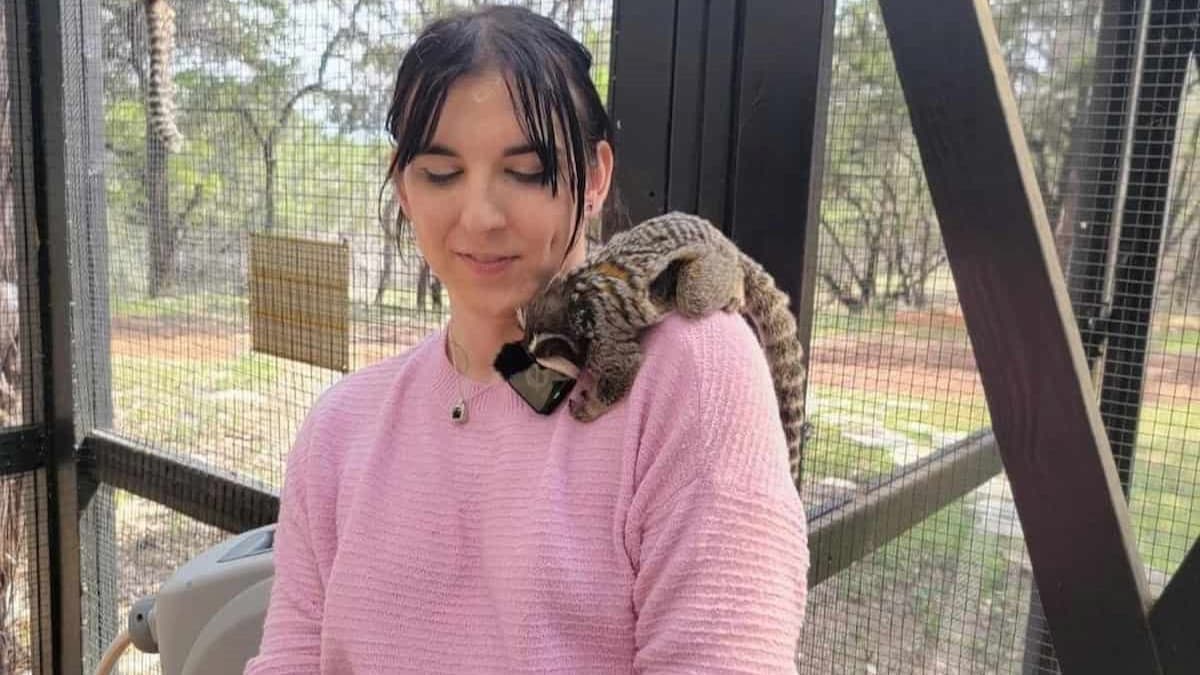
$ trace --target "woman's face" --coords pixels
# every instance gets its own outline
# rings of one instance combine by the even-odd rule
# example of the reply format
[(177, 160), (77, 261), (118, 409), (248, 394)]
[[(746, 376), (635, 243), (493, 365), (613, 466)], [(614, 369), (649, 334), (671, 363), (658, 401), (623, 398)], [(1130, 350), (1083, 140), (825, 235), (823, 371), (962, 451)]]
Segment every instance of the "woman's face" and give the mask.
[[(431, 146), (402, 169), (396, 184), (402, 208), (413, 228), (418, 246), (432, 270), (446, 288), (454, 310), (508, 317), (533, 296), (545, 280), (559, 271), (572, 231), (575, 204), (569, 184), (560, 177), (557, 197), (541, 182), (542, 166), (520, 127), (503, 77), (496, 71), (460, 77), (449, 90)], [(609, 186), (613, 156), (606, 142), (599, 143), (596, 166), (589, 172), (585, 204), (593, 205), (584, 217), (597, 213)], [(585, 250), (583, 229), (565, 264), (567, 268), (582, 262)], [(560, 147), (559, 158), (567, 157)]]

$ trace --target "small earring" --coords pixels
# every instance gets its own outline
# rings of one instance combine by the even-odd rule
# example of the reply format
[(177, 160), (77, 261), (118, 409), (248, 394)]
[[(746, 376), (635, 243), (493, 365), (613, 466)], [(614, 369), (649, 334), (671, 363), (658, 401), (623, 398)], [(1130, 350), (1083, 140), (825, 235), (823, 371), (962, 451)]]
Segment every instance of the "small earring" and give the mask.
[(593, 205), (590, 201), (586, 205), (586, 212), (589, 213), (593, 210)]

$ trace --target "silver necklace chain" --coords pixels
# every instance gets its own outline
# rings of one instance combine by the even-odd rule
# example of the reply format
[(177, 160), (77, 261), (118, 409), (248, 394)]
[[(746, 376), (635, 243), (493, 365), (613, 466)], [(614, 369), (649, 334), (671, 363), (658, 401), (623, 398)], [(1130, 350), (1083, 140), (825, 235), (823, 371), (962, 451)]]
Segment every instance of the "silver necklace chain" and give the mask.
[(454, 340), (451, 329), (447, 326), (448, 354), (455, 378), (455, 382), (459, 395), (457, 403), (451, 407), (450, 417), (453, 422), (460, 425), (466, 424), (469, 418), (467, 405), (468, 401), (483, 393), (486, 388), (475, 393), (468, 399), (465, 395), (462, 386), (462, 373), (457, 366), (454, 353), (456, 348), (462, 353), (466, 369), (469, 369), (469, 358), (463, 348)]

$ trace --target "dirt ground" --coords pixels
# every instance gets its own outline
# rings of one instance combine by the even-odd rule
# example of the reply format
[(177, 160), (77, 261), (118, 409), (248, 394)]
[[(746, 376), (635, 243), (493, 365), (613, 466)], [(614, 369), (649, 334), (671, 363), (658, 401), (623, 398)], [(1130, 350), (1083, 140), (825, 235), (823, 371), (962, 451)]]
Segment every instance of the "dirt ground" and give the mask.
[[(815, 340), (810, 361), (811, 382), (827, 387), (841, 387), (914, 397), (951, 400), (962, 397), (983, 397), (983, 391), (975, 366), (974, 356), (966, 339), (942, 340), (937, 334), (942, 327), (961, 327), (954, 318), (922, 314), (920, 332), (928, 332), (931, 337), (883, 333), (859, 333)], [(229, 359), (250, 351), (250, 333), (216, 327), (198, 330), (195, 326), (165, 326), (156, 322), (123, 320), (114, 324), (111, 340), (112, 355), (176, 359)], [(1149, 403), (1164, 400), (1175, 403), (1200, 400), (1200, 355), (1152, 353), (1148, 360), (1144, 399)], [(353, 364), (358, 368), (396, 353), (398, 348), (415, 343), (423, 334), (420, 327), (384, 328), (372, 325), (369, 339), (356, 339), (352, 346)]]

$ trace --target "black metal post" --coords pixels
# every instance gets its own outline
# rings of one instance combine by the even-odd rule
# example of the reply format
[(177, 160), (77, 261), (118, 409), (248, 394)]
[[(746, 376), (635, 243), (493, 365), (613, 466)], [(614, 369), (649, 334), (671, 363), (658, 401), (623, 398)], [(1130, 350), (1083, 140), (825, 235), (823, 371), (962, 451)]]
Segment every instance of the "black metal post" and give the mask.
[(72, 369), (72, 286), (70, 232), (67, 96), (65, 59), (68, 52), (67, 19), (71, 10), (58, 0), (26, 0), (32, 37), (31, 73), (34, 151), (35, 199), (38, 239), (38, 286), (41, 303), (44, 408), (49, 444), (49, 464), (47, 471), (49, 574), (51, 605), (51, 672), (67, 675), (82, 673), (82, 614), (78, 519), (74, 373)]
[(809, 362), (816, 279), (827, 118), (832, 70), (833, 31), (836, 18), (835, 0), (815, 0), (780, 4), (748, 2), (743, 5), (738, 59), (729, 202), (727, 209), (733, 237), (746, 252), (760, 262), (788, 295), (797, 318), (806, 369)]
[(1102, 296), (1103, 364), (1100, 409), (1127, 496), (1131, 487), (1136, 438), (1143, 394), (1147, 350), (1159, 269), (1159, 257), (1166, 228), (1170, 181), (1183, 90), (1200, 2), (1196, 0), (1152, 0), (1149, 16), (1131, 139), (1127, 158), (1128, 168), (1121, 189), (1125, 191), (1121, 211), (1114, 211), (1120, 232), (1109, 238), (1118, 248), (1108, 256), (1117, 262)]
[(1200, 539), (1197, 539), (1151, 611), (1150, 618), (1164, 671), (1168, 675), (1182, 674), (1193, 672), (1200, 661), (1200, 634), (1196, 632), (1194, 603), (1200, 600)]
[(1096, 134), (1081, 151), (1080, 201), (1068, 271), (1073, 302), (1092, 371), (1100, 384), (1101, 410), (1126, 495), (1131, 485), (1137, 424), (1140, 411), (1147, 342), (1162, 238), (1166, 223), (1169, 180), (1183, 84), (1194, 39), (1188, 23), (1196, 21), (1196, 0), (1110, 0), (1103, 16), (1096, 61), (1097, 78), (1087, 119), (1080, 122)]
[(667, 210), (691, 211), (714, 221), (766, 268), (791, 298), (807, 363), (815, 287), (817, 244), (835, 15), (833, 0), (780, 4), (725, 0), (690, 3), (652, 0), (617, 3), (613, 50), (614, 72), (612, 110), (617, 127), (617, 180), (634, 223)]
[[(1077, 121), (1093, 134), (1076, 159), (1083, 164), (1077, 191), (1079, 202), (1068, 274), (1072, 299), (1093, 378), (1097, 382), (1101, 414), (1126, 498), (1132, 487), (1137, 431), (1144, 388), (1145, 368), (1162, 241), (1166, 230), (1171, 169), (1184, 82), (1194, 47), (1196, 22), (1200, 16), (1196, 0), (1110, 0), (1104, 8), (1095, 63), (1096, 78), (1086, 119)], [(1055, 672), (1052, 642), (1045, 638), (1045, 622), (1035, 596), (1032, 600), (1027, 635), (1026, 672)]]
[[(614, 181), (633, 223), (660, 214), (665, 207), (668, 176), (668, 139), (670, 134), (672, 77), (676, 7), (676, 0), (614, 0), (609, 110), (615, 127), (615, 143), (618, 160)], [(606, 239), (613, 232), (604, 232)]]

